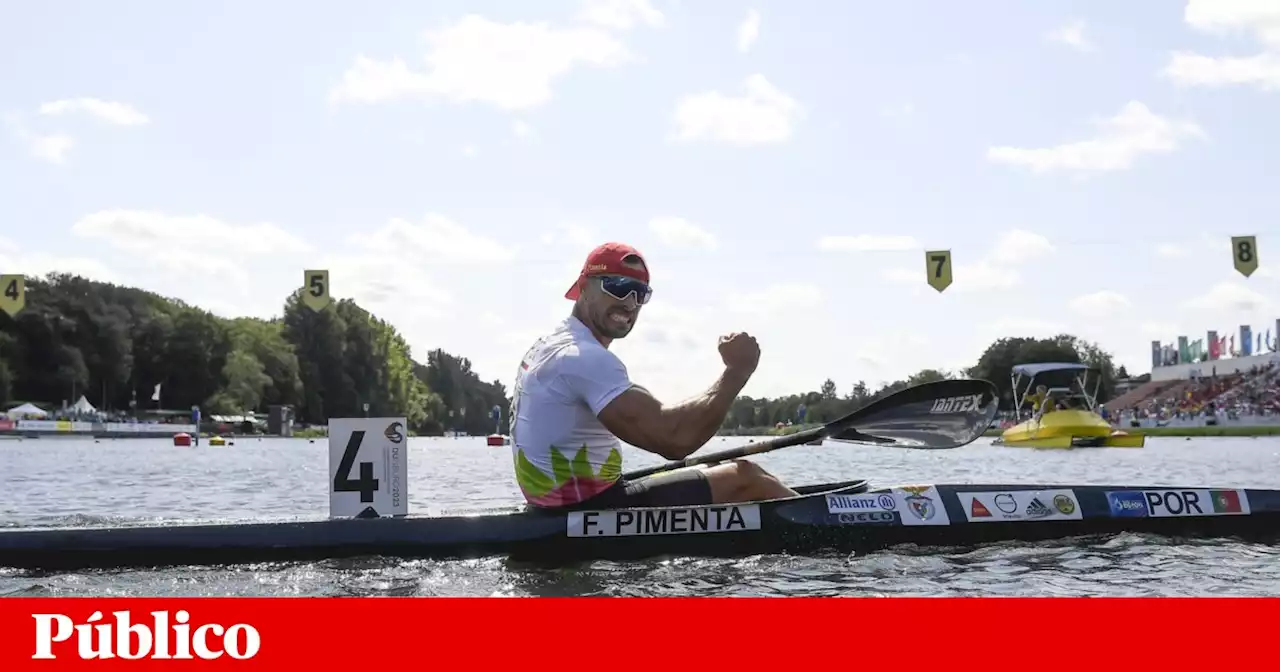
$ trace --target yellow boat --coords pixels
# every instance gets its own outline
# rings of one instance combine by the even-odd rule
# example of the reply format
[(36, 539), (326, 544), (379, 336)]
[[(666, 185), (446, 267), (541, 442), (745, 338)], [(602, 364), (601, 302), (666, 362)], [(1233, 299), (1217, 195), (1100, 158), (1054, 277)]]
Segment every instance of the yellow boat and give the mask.
[[(1039, 448), (1107, 447), (1144, 447), (1145, 437), (1114, 429), (1097, 411), (1096, 394), (1102, 378), (1098, 375), (1093, 394), (1089, 393), (1087, 386), (1087, 372), (1093, 369), (1087, 365), (1072, 363), (1034, 363), (1014, 366), (1011, 373), (1013, 398), (1017, 400), (1015, 411), (1017, 423), (1003, 432), (993, 443), (998, 445)], [(1023, 406), (1034, 388), (1037, 376), (1052, 378), (1051, 373), (1073, 372), (1073, 381), (1066, 387), (1045, 387), (1045, 398), (1040, 401), (1039, 407), (1024, 413)], [(1020, 385), (1025, 378), (1026, 388), (1019, 394)]]

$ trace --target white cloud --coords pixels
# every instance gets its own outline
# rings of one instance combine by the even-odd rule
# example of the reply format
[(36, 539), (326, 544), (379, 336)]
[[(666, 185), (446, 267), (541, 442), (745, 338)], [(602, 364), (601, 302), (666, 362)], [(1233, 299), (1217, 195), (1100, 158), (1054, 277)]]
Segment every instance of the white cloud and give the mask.
[(750, 9), (742, 22), (737, 29), (737, 44), (738, 50), (745, 53), (750, 50), (758, 38), (761, 18), (760, 13), (755, 9)]
[(400, 218), (393, 218), (381, 227), (369, 233), (363, 233), (350, 236), (348, 240), (352, 246), (371, 252), (382, 253), (394, 250), (408, 253), (420, 262), (429, 259), (436, 263), (479, 264), (509, 261), (515, 257), (517, 248), (507, 246), (493, 239), (470, 231), (460, 224), (440, 214), (429, 213), (419, 222), (413, 222)]
[[(1011, 288), (1019, 284), (1022, 277), (1017, 266), (1054, 254), (1056, 247), (1042, 235), (1019, 229), (1012, 229), (1000, 235), (989, 250), (983, 256), (973, 260), (957, 259), (953, 252), (953, 285), (945, 291), (969, 292)], [(903, 267), (891, 268), (883, 272), (883, 278), (895, 282), (924, 285), (926, 269), (922, 266), (917, 268)]]
[(406, 248), (350, 254), (332, 255), (322, 263), (330, 270), (334, 295), (351, 298), (371, 312), (377, 312), (382, 319), (389, 319), (400, 328), (406, 323), (427, 321), (451, 316), (450, 309), (456, 304), (452, 293), (437, 285), (435, 279), (426, 272), (416, 249)]
[(1096, 47), (1084, 34), (1085, 22), (1081, 20), (1072, 20), (1046, 34), (1046, 39), (1050, 42), (1067, 46), (1081, 52), (1087, 53), (1095, 51)]
[(657, 28), (664, 24), (664, 15), (647, 0), (586, 0), (582, 9), (578, 15), (579, 20), (606, 28), (621, 30), (629, 30), (639, 24)]
[(778, 283), (757, 292), (731, 293), (727, 301), (728, 309), (734, 312), (767, 315), (784, 311), (819, 306), (822, 300), (821, 290), (815, 285), (803, 283)]
[(270, 255), (308, 251), (312, 247), (302, 239), (272, 223), (266, 222), (243, 225), (231, 224), (207, 215), (172, 215), (156, 211), (115, 209), (95, 212), (81, 218), (72, 226), (72, 232), (79, 236), (102, 239), (125, 248), (141, 250), (154, 250), (158, 248), (184, 250), (194, 246), (227, 248), (248, 255)]
[(1078, 296), (1070, 301), (1070, 308), (1085, 317), (1094, 318), (1104, 318), (1111, 317), (1129, 309), (1132, 305), (1128, 298), (1117, 292), (1109, 290), (1103, 290), (1094, 293)]
[(1262, 45), (1264, 51), (1252, 56), (1242, 57), (1232, 56), (1212, 57), (1188, 51), (1175, 51), (1161, 74), (1180, 86), (1203, 87), (1252, 86), (1264, 91), (1280, 90), (1280, 4), (1270, 0), (1189, 0), (1184, 11), (1184, 21), (1194, 29), (1205, 33), (1222, 36), (1240, 32), (1251, 33)]
[(82, 113), (109, 124), (121, 126), (139, 126), (149, 124), (150, 120), (148, 116), (129, 104), (86, 97), (85, 98), (65, 99), (43, 103), (39, 109), (40, 114), (48, 116), (59, 116), (76, 113)]
[(879, 381), (871, 384), (873, 388), (892, 379), (902, 379), (911, 374), (901, 367), (901, 362), (918, 359), (920, 353), (929, 343), (921, 334), (911, 331), (894, 331), (879, 336), (859, 339), (859, 344), (853, 354), (860, 367), (875, 375), (880, 377)]
[(463, 155), (467, 158), (475, 158), (478, 154), (478, 149), (472, 145), (467, 145), (462, 148)]
[(456, 104), (481, 102), (507, 111), (534, 108), (552, 100), (552, 83), (580, 67), (613, 68), (633, 59), (627, 47), (607, 31), (591, 27), (555, 27), (545, 23), (499, 23), (477, 15), (468, 15), (454, 23), (426, 33), (425, 71), (415, 71), (402, 60), (378, 61), (361, 54), (330, 93), (331, 103), (383, 103), (406, 99), (441, 100)]
[(101, 241), (132, 256), (171, 271), (194, 272), (227, 276), (235, 282), (246, 283), (247, 277), (243, 264), (250, 257), (275, 257), (306, 252), (313, 248), (305, 241), (273, 223), (233, 224), (208, 215), (174, 215), (158, 211), (115, 209), (94, 212), (79, 218), (71, 228), (72, 234), (83, 238)]
[(21, 117), (15, 114), (5, 115), (4, 121), (13, 136), (27, 151), (34, 158), (51, 164), (60, 165), (65, 163), (76, 142), (72, 136), (60, 132), (44, 134), (34, 132), (27, 128)]
[(521, 120), (515, 120), (512, 125), (512, 132), (517, 138), (526, 139), (533, 136), (533, 129), (529, 124)]
[(43, 134), (23, 133), (19, 137), (27, 146), (31, 155), (39, 160), (55, 164), (63, 164), (76, 143), (74, 138), (64, 133)]
[(15, 241), (0, 237), (0, 269), (5, 269), (5, 273), (20, 273), (29, 277), (43, 277), (50, 273), (64, 273), (79, 276), (98, 281), (118, 283), (122, 280), (117, 272), (98, 259), (67, 255), (55, 255), (25, 250)]
[(986, 157), (993, 162), (1025, 167), (1036, 173), (1045, 173), (1058, 170), (1077, 171), (1112, 171), (1129, 169), (1140, 156), (1152, 154), (1166, 154), (1178, 150), (1183, 140), (1206, 137), (1201, 128), (1192, 121), (1171, 119), (1153, 114), (1142, 102), (1130, 101), (1112, 118), (1095, 122), (1101, 129), (1095, 138), (1044, 148), (1022, 148), (1007, 146), (990, 147)]
[(790, 139), (797, 124), (803, 115), (803, 109), (796, 100), (773, 85), (763, 75), (753, 74), (746, 79), (744, 96), (730, 96), (715, 90), (687, 96), (679, 102), (674, 114), (677, 140), (685, 141), (706, 141), (745, 146), (782, 143)]
[(1182, 51), (1173, 53), (1167, 66), (1162, 70), (1162, 75), (1180, 85), (1205, 88), (1249, 85), (1264, 91), (1280, 90), (1280, 53), (1262, 53), (1248, 57), (1213, 57)]
[(851, 252), (896, 251), (923, 249), (915, 238), (911, 236), (887, 235), (875, 235), (860, 234), (860, 235), (822, 236), (817, 243), (818, 249), (825, 251)]
[(1188, 0), (1184, 13), (1184, 21), (1197, 30), (1220, 35), (1238, 31), (1251, 32), (1263, 43), (1272, 46), (1280, 46), (1280, 5), (1272, 0)]
[(685, 219), (679, 217), (664, 216), (652, 219), (649, 223), (649, 229), (665, 246), (681, 249), (693, 249), (714, 250), (718, 248), (718, 240), (712, 233)]
[(1267, 310), (1272, 306), (1272, 299), (1246, 286), (1238, 281), (1227, 281), (1218, 283), (1203, 293), (1192, 297), (1183, 302), (1184, 308), (1218, 314), (1235, 315), (1242, 313), (1255, 313)]

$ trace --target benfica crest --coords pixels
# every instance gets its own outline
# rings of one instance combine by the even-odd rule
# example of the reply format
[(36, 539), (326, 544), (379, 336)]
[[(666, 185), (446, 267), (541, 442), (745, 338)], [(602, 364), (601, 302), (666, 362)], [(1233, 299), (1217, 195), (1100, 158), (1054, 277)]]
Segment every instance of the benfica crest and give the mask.
[(936, 513), (936, 505), (933, 499), (923, 494), (931, 489), (931, 486), (903, 486), (899, 488), (905, 492), (910, 493), (904, 500), (909, 510), (919, 519), (923, 521), (932, 519)]

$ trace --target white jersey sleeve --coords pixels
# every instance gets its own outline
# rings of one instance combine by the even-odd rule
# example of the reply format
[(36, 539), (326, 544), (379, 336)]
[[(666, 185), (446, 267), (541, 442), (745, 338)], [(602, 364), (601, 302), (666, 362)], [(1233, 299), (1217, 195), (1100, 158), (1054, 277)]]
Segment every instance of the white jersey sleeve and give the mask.
[(627, 369), (621, 360), (613, 353), (603, 348), (581, 348), (574, 355), (563, 358), (558, 364), (560, 378), (565, 390), (574, 397), (586, 404), (593, 414), (598, 416), (607, 405), (632, 386)]

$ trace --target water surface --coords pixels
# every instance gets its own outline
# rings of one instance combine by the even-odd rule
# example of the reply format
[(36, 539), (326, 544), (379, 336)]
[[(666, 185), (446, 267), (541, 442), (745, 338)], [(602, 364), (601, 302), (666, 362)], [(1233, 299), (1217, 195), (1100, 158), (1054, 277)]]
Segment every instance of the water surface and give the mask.
[[(849, 595), (1280, 595), (1280, 547), (1227, 540), (1186, 541), (1135, 535), (1034, 544), (1004, 544), (962, 549), (900, 547), (867, 555), (759, 556), (736, 559), (675, 558), (635, 563), (592, 562), (565, 569), (529, 569), (499, 558), (458, 561), (366, 559), (303, 563), (50, 573), (0, 569), (0, 595), (243, 596), (264, 595)], [(175, 448), (164, 440), (113, 440), (49, 439), (0, 441), (0, 527), (324, 518), (327, 513), (328, 447), (324, 440), (249, 438), (225, 447)], [(1042, 451), (992, 446), (989, 438), (952, 451), (918, 451), (832, 444), (794, 447), (758, 457), (761, 464), (793, 485), (868, 477), (876, 485), (911, 482), (1126, 484), (1280, 488), (1280, 437), (1192, 439), (1154, 437), (1141, 449)], [(445, 509), (509, 506), (520, 500), (511, 475), (510, 448), (487, 447), (482, 439), (415, 438), (408, 449), (411, 513), (437, 513)], [(625, 452), (626, 469), (661, 462), (655, 457), (629, 447)], [(716, 438), (703, 451), (723, 449), (752, 439)]]

